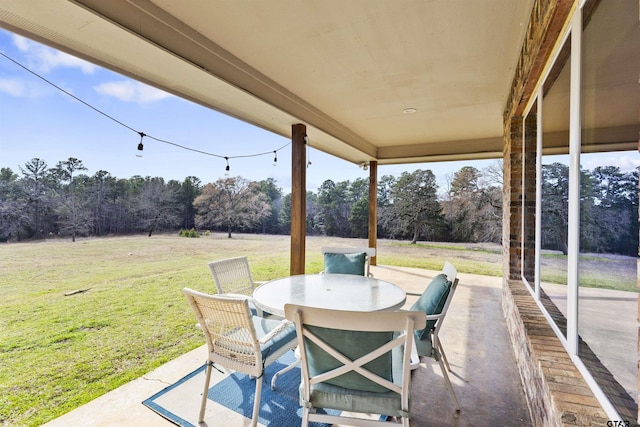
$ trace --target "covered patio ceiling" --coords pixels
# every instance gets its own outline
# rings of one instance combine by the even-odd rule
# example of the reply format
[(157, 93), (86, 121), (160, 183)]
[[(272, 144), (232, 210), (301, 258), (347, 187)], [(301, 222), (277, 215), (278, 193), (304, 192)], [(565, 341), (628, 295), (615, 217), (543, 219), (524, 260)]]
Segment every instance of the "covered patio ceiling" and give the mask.
[(32, 39), (283, 136), (290, 137), (292, 124), (305, 123), (311, 147), (355, 163), (374, 161), (385, 164), (502, 157), (503, 114), (533, 1), (493, 0), (487, 2), (462, 0), (286, 0), (264, 1), (194, 0), (0, 0), (0, 27)]

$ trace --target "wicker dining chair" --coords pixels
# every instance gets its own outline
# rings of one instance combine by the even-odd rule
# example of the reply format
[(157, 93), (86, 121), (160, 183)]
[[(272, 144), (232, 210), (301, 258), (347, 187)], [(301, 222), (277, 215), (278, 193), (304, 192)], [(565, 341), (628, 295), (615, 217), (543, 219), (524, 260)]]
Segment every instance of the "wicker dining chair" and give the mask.
[(208, 348), (205, 382), (199, 418), (199, 422), (203, 422), (208, 396), (209, 385), (213, 364), (218, 364), (228, 369), (243, 373), (254, 377), (256, 382), (254, 406), (252, 416), (252, 426), (257, 426), (264, 369), (288, 351), (297, 347), (295, 326), (289, 321), (258, 317), (251, 314), (247, 299), (241, 296), (219, 295), (211, 295), (184, 288), (183, 291), (204, 333)]
[(322, 247), (321, 250), (324, 260), (324, 269), (322, 273), (355, 274), (373, 278), (373, 274), (370, 271), (370, 259), (376, 255), (376, 249), (369, 247)]
[(264, 282), (255, 282), (252, 277), (247, 256), (241, 256), (239, 257), (229, 258), (207, 263), (218, 293), (230, 295), (242, 295), (249, 300), (250, 307), (253, 314), (263, 316), (263, 311), (256, 307), (251, 296), (255, 287)]

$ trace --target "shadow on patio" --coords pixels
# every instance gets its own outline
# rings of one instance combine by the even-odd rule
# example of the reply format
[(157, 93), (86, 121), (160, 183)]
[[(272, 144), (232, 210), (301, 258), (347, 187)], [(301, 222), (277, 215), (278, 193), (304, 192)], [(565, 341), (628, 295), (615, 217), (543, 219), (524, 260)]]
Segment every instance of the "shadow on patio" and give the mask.
[[(452, 369), (451, 380), (461, 405), (461, 413), (455, 416), (453, 402), (446, 388), (437, 362), (427, 358), (413, 374), (412, 385), (413, 400), (411, 424), (416, 426), (439, 425), (463, 426), (514, 425), (523, 426), (532, 425), (501, 306), (502, 278), (461, 274), (459, 285), (444, 323), (441, 336)], [(201, 366), (206, 357), (206, 346), (202, 346), (91, 402), (50, 422), (45, 426), (115, 426), (128, 425), (134, 422), (138, 426), (169, 426), (174, 425), (144, 406), (141, 402)], [(371, 268), (375, 277), (395, 283), (411, 292), (421, 292), (437, 272), (428, 270), (380, 266)], [(242, 420), (235, 412), (216, 405), (216, 425), (249, 425), (249, 419)], [(409, 308), (416, 298), (411, 296), (404, 308)], [(195, 395), (184, 398), (199, 402), (200, 397)]]

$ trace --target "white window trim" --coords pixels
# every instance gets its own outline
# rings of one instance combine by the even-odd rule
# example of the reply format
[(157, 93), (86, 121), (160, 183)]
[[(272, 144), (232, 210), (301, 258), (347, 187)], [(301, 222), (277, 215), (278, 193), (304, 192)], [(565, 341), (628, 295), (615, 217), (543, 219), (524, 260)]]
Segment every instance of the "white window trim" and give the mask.
[(581, 100), (582, 14), (580, 8), (574, 14), (571, 21), (570, 89), (569, 151), (568, 226), (567, 256), (567, 350), (570, 355), (576, 355), (578, 351), (578, 302), (580, 231), (580, 162), (581, 140)]

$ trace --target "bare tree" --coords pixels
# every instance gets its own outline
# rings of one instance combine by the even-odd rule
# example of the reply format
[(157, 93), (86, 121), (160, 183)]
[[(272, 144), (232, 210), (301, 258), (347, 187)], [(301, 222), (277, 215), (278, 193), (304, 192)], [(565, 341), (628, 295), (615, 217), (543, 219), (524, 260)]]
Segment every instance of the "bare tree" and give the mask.
[(260, 191), (258, 185), (238, 176), (221, 179), (213, 183), (207, 184), (202, 190), (201, 194), (193, 201), (197, 212), (195, 223), (198, 228), (213, 227), (221, 227), (227, 229), (229, 239), (233, 229), (254, 226), (270, 215), (271, 211), (266, 195)]
[(467, 166), (462, 168), (451, 177), (449, 176), (448, 191), (443, 202), (445, 217), (451, 233), (451, 237), (454, 241), (469, 242), (492, 242), (499, 243), (501, 238), (502, 200), (502, 187), (498, 184), (502, 179), (501, 166), (496, 163), (481, 172), (473, 167)]
[(107, 206), (111, 188), (110, 189), (109, 183), (115, 180), (107, 171), (101, 170), (93, 175), (89, 180), (89, 184), (87, 187), (87, 196), (92, 214), (92, 234), (98, 235), (102, 235), (104, 231), (104, 225), (107, 221), (106, 218), (108, 215)]
[(181, 223), (181, 219), (180, 214), (181, 210), (178, 201), (178, 190), (174, 187), (166, 186), (162, 178), (153, 178), (145, 181), (140, 190), (137, 210), (139, 214), (139, 224), (143, 229), (148, 230), (148, 236), (150, 237), (154, 230), (167, 228), (176, 227)]
[(482, 181), (485, 185), (501, 187), (503, 186), (504, 176), (504, 165), (502, 159), (497, 159), (492, 162), (486, 167), (482, 171)]

